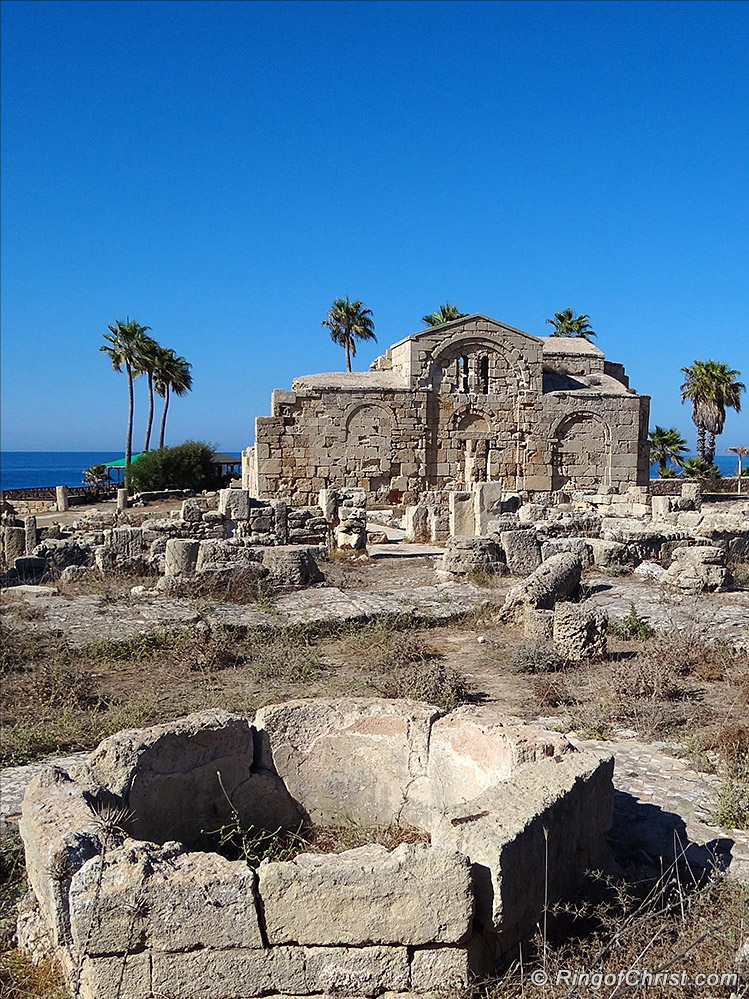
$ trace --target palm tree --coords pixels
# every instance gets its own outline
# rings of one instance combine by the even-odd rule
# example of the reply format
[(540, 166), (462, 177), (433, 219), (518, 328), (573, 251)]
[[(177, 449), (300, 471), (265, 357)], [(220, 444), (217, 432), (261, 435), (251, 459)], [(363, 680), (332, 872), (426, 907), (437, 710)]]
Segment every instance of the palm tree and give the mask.
[(692, 365), (681, 369), (686, 377), (681, 387), (681, 397), (682, 403), (688, 400), (692, 402), (692, 418), (697, 428), (697, 455), (709, 464), (713, 462), (715, 451), (715, 438), (723, 431), (726, 415), (726, 407), (733, 408), (736, 412), (740, 412), (740, 393), (745, 390), (745, 385), (737, 380), (740, 371), (732, 369), (725, 363), (712, 360), (706, 362), (695, 360)]
[(571, 307), (554, 314), (554, 319), (547, 319), (546, 323), (551, 325), (555, 328), (551, 336), (579, 337), (588, 340), (596, 336), (589, 323), (589, 316), (585, 314), (575, 317)]
[(716, 465), (701, 458), (688, 458), (684, 463), (682, 475), (686, 478), (707, 479), (720, 477), (720, 471)]
[(651, 463), (657, 461), (659, 466), (659, 478), (667, 477), (670, 470), (668, 466), (669, 461), (682, 468), (685, 460), (680, 455), (688, 450), (685, 439), (681, 437), (677, 428), (666, 429), (656, 425), (655, 430), (649, 432), (650, 456)]
[(133, 397), (133, 379), (142, 372), (139, 367), (139, 358), (146, 339), (151, 339), (144, 336), (150, 327), (142, 326), (128, 318), (124, 323), (118, 319), (114, 326), (109, 326), (110, 334), (102, 334), (109, 346), (103, 345), (98, 349), (108, 355), (114, 370), (120, 372), (124, 366), (128, 380), (128, 395), (129, 403), (125, 458), (126, 467), (131, 461), (134, 402)]
[(154, 412), (154, 374), (162, 348), (152, 337), (144, 336), (137, 365), (139, 374), (147, 374), (148, 384), (149, 408), (145, 433), (144, 452), (149, 451)]
[(346, 371), (351, 372), (351, 357), (356, 355), (356, 340), (372, 340), (377, 341), (374, 331), (374, 323), (371, 317), (372, 311), (363, 307), (363, 302), (359, 300), (350, 303), (348, 294), (345, 299), (339, 298), (334, 300), (326, 320), (322, 321), (321, 325), (329, 328), (331, 339), (344, 347), (346, 356)]
[(160, 427), (159, 448), (163, 448), (164, 444), (167, 414), (171, 392), (178, 396), (182, 396), (192, 389), (192, 378), (190, 372), (191, 366), (184, 357), (177, 355), (174, 350), (167, 348), (161, 348), (153, 372), (154, 386), (155, 392), (164, 399), (164, 405)]
[(465, 317), (466, 314), (460, 312), (456, 306), (448, 302), (440, 306), (438, 310), (426, 316), (422, 317), (422, 321), (430, 326), (436, 326), (457, 319)]

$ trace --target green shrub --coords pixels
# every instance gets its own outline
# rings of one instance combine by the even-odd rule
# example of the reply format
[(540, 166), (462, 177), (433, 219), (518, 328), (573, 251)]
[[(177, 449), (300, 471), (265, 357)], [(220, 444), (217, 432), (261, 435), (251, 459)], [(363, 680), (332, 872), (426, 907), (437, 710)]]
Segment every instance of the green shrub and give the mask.
[(511, 671), (518, 673), (553, 673), (562, 670), (566, 664), (564, 659), (551, 644), (540, 642), (539, 643), (526, 645), (517, 650), (509, 664)]
[(647, 618), (639, 614), (634, 604), (631, 604), (629, 612), (625, 618), (610, 620), (609, 631), (615, 636), (623, 639), (646, 640), (655, 636), (655, 630), (649, 623)]
[(226, 477), (217, 476), (216, 467), (212, 462), (213, 450), (207, 443), (192, 441), (188, 441), (175, 447), (159, 449), (145, 453), (129, 466), (126, 472), (126, 484), (131, 490), (140, 492), (168, 489), (189, 489), (197, 491), (205, 489), (214, 489), (226, 483)]

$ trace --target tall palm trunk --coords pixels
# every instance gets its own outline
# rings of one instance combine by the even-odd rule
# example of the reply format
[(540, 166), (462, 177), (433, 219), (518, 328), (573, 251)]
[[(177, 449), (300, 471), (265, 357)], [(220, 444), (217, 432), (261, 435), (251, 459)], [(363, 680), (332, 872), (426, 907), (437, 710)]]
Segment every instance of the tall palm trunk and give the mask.
[(159, 441), (159, 449), (164, 448), (165, 432), (168, 406), (169, 404), (169, 387), (168, 383), (165, 387), (164, 400), (164, 405), (161, 422)]
[(712, 464), (714, 461), (716, 446), (716, 434), (708, 430), (705, 448), (705, 459), (708, 463)]
[(153, 374), (149, 370), (148, 377), (149, 409), (145, 436), (144, 449), (145, 452), (149, 451), (154, 413), (154, 401)]
[(128, 393), (129, 399), (128, 422), (125, 456), (125, 467), (131, 465), (134, 409), (133, 378), (131, 366), (126, 363), (126, 370), (128, 381)]
[(706, 430), (704, 426), (697, 425), (697, 457), (706, 460)]
[(350, 339), (347, 339), (345, 345), (347, 371), (350, 372), (352, 371), (351, 362)]

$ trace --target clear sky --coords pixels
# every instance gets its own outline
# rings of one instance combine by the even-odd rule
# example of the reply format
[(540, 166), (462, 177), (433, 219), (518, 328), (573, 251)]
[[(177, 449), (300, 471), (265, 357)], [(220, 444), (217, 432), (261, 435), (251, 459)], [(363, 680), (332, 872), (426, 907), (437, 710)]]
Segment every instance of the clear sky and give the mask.
[[(423, 326), (419, 319), (448, 299), (465, 312), (482, 312), (539, 336), (551, 332), (544, 320), (567, 306), (588, 314), (607, 357), (625, 363), (634, 387), (652, 396), (651, 425), (678, 426), (694, 445), (689, 408), (679, 403), (680, 368), (698, 358), (726, 361), (749, 379), (749, 6), (735, 0), (636, 2), (243, 2), (13, 0), (2, 4), (2, 444), (5, 449), (119, 450), (124, 446), (126, 382), (97, 350), (108, 324), (130, 316), (193, 363), (194, 392), (171, 405), (168, 444), (198, 437), (231, 451), (252, 443), (254, 418), (269, 413), (270, 392), (300, 374), (343, 369), (343, 354), (320, 325), (333, 298), (348, 294), (372, 308), (380, 345), (362, 344), (354, 365), (363, 370), (385, 347)], [(749, 395), (741, 415), (730, 413), (717, 449), (749, 442)], [(140, 446), (145, 415), (144, 384), (137, 385), (135, 449)]]

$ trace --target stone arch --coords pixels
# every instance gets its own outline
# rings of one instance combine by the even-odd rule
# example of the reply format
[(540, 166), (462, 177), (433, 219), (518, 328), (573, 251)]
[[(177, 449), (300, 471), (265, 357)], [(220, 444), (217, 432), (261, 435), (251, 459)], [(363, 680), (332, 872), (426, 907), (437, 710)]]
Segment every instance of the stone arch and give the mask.
[(366, 488), (372, 491), (388, 488), (392, 476), (400, 474), (400, 469), (393, 466), (393, 435), (396, 425), (395, 413), (389, 407), (377, 402), (360, 402), (349, 407), (344, 416), (347, 484), (352, 485), (367, 483)]
[(386, 427), (391, 434), (397, 423), (394, 410), (386, 405), (374, 402), (360, 402), (350, 405), (344, 413), (344, 425), (347, 437), (352, 423), (364, 422), (368, 416), (373, 417), (372, 424), (378, 428), (382, 426)]
[(450, 385), (454, 379), (445, 378), (444, 374), (449, 365), (463, 357), (474, 359), (474, 367), (470, 375), (470, 391), (486, 394), (482, 389), (481, 383), (484, 378), (481, 360), (487, 358), (486, 371), (487, 381), (495, 383), (487, 388), (489, 393), (496, 392), (507, 378), (502, 378), (503, 372), (509, 372), (515, 385), (509, 387), (512, 392), (531, 389), (531, 372), (526, 360), (518, 357), (516, 353), (507, 349), (504, 345), (493, 338), (472, 332), (466, 332), (456, 335), (441, 343), (432, 351), (426, 382), (440, 389), (444, 380)]
[(566, 414), (559, 418), (553, 426), (550, 434), (552, 483), (552, 490), (571, 489), (593, 490), (611, 485), (611, 467), (612, 455), (610, 427), (599, 413), (582, 410)]

